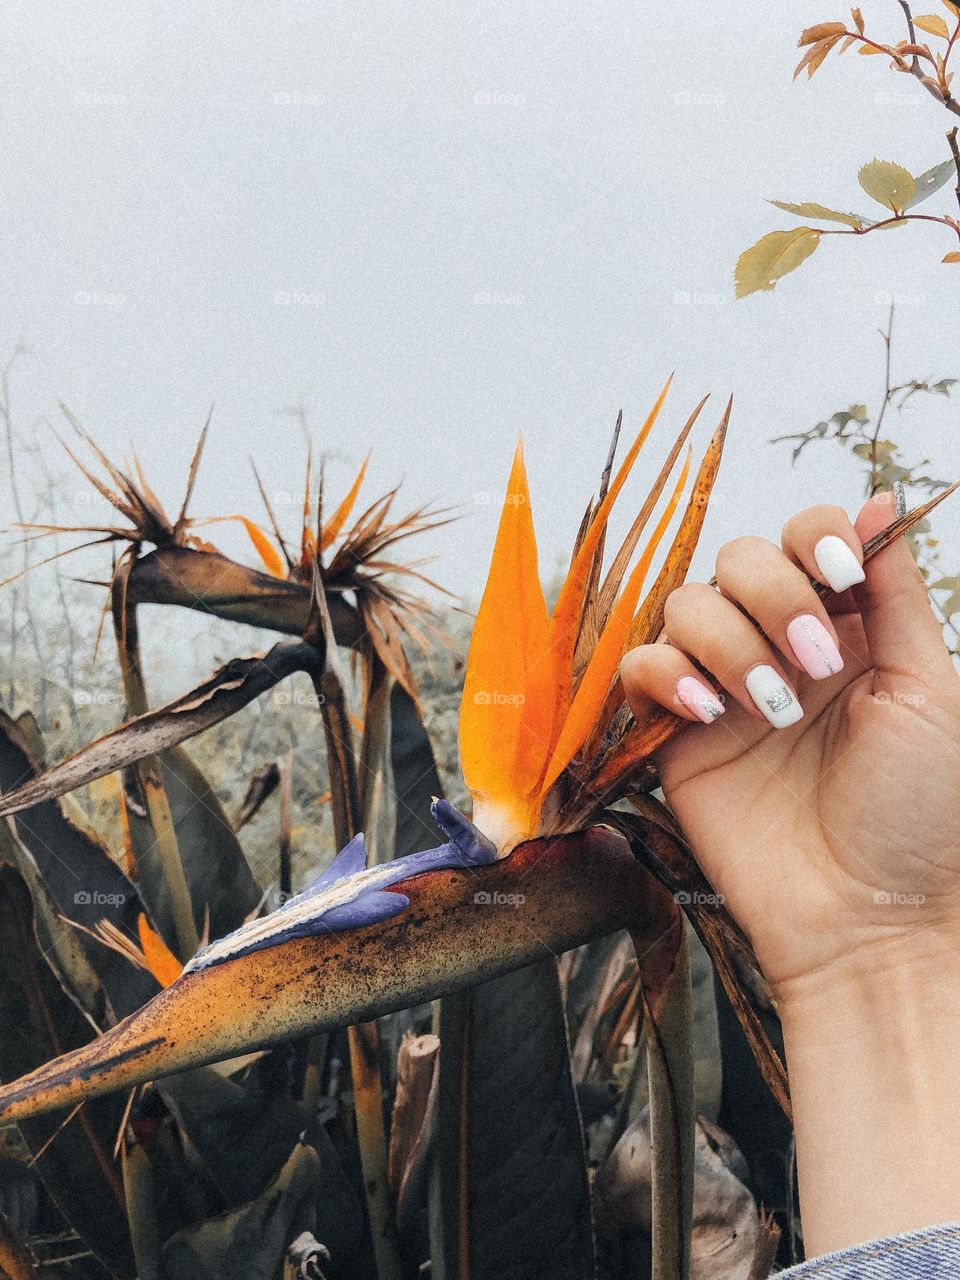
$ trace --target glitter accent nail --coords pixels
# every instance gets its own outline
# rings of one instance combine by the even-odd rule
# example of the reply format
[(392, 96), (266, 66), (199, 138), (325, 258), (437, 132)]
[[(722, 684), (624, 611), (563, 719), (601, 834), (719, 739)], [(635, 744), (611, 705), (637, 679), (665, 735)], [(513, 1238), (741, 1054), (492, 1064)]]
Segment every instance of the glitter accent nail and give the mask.
[(676, 695), (681, 704), (693, 712), (703, 723), (712, 723), (726, 710), (714, 692), (701, 681), (691, 676), (684, 676), (677, 682)]
[(746, 673), (744, 678), (747, 689), (754, 703), (772, 726), (779, 729), (789, 727), (801, 719), (803, 715), (802, 707), (786, 683), (776, 670), (769, 665), (759, 664)]
[(831, 635), (819, 618), (811, 614), (800, 614), (787, 625), (786, 635), (791, 648), (800, 665), (813, 679), (825, 679), (843, 669), (843, 659)]
[(895, 513), (897, 519), (906, 514), (907, 510), (907, 502), (904, 484), (900, 481), (895, 481), (892, 485), (895, 502)]

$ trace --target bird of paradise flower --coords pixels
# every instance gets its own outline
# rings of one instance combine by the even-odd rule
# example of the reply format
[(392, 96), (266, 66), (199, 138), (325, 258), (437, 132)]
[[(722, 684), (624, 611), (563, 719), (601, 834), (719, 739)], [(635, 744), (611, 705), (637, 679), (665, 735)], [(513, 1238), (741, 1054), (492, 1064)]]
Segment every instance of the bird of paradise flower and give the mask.
[[(692, 468), (689, 449), (651, 534), (634, 564), (637, 548), (705, 401), (689, 416), (605, 575), (601, 571), (610, 513), (662, 408), (670, 384), (666, 384), (611, 480), (612, 460), (581, 522), (570, 566), (552, 611), (548, 611), (540, 579), (522, 447), (517, 448), (468, 659), (460, 721), (462, 769), (474, 802), (472, 822), (445, 801), (435, 800), (432, 813), (447, 839), (437, 847), (367, 869), (362, 835), (355, 836), (314, 884), (270, 916), (253, 920), (201, 951), (160, 995), (98, 1039), (0, 1088), (0, 1118), (7, 1122), (316, 1031), (356, 1023), (481, 981), (623, 927), (656, 943), (678, 908), (669, 891), (702, 886), (699, 870), (667, 813), (645, 795), (655, 785), (652, 752), (686, 723), (663, 709), (636, 723), (625, 706), (616, 671), (624, 649), (660, 636), (665, 599), (687, 574), (718, 469), (730, 404), (704, 454), (680, 521), (653, 584), (641, 599), (644, 584)], [(786, 1106), (784, 1075), (733, 975), (728, 947), (750, 960), (750, 947), (720, 906), (708, 917), (691, 909), (770, 1084)], [(135, 720), (86, 750), (101, 763), (84, 774), (75, 757), (0, 799), (0, 817), (53, 797), (133, 760), (139, 727)], [(538, 876), (537, 930), (530, 929), (519, 911), (497, 908), (531, 872)], [(953, 486), (892, 524), (864, 548), (867, 559), (902, 534), (957, 487)], [(188, 717), (178, 738), (175, 714), (150, 713), (167, 746), (197, 730)], [(641, 812), (632, 817), (609, 807), (628, 794)], [(616, 832), (640, 834), (631, 848)]]

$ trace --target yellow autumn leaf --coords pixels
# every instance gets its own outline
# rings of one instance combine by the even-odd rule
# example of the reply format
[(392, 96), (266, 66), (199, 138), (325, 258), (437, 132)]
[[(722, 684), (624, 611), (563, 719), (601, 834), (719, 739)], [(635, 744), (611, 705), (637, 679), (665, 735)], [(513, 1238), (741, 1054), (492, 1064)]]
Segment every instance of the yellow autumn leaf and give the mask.
[(945, 7), (952, 16), (960, 18), (960, 3), (954, 3), (954, 0), (941, 0)]
[(926, 15), (914, 16), (914, 26), (927, 33), (949, 40), (949, 31), (943, 18), (938, 15)]
[(858, 180), (863, 190), (873, 199), (885, 207), (896, 213), (901, 212), (910, 202), (916, 191), (915, 178), (902, 166), (893, 162), (875, 159), (859, 169)]
[(795, 81), (803, 70), (807, 71), (808, 79), (812, 77), (822, 64), (841, 36), (833, 35), (816, 42), (808, 48), (804, 56), (794, 71), (793, 77)]
[(960, 263), (960, 251), (953, 251), (946, 254), (942, 260), (945, 263)]
[(864, 22), (861, 11), (857, 6), (851, 10), (851, 15), (857, 30), (861, 36), (864, 32)]
[(891, 50), (884, 48), (878, 48), (871, 45), (863, 44), (858, 50), (858, 54), (865, 56), (873, 55), (885, 52), (891, 54)]
[(859, 229), (863, 227), (865, 221), (856, 215), (834, 210), (814, 202), (794, 203), (776, 200), (768, 200), (771, 204), (787, 212), (806, 218), (815, 218), (831, 221), (840, 222), (853, 228)]
[(845, 24), (838, 22), (824, 22), (806, 29), (802, 32), (798, 42), (798, 47), (802, 47), (827, 39), (844, 35), (846, 31)]
[(787, 231), (776, 231), (769, 233), (740, 255), (735, 268), (735, 291), (738, 298), (746, 296), (754, 292), (772, 290), (779, 279), (796, 268), (817, 248), (820, 238), (820, 231), (806, 226)]

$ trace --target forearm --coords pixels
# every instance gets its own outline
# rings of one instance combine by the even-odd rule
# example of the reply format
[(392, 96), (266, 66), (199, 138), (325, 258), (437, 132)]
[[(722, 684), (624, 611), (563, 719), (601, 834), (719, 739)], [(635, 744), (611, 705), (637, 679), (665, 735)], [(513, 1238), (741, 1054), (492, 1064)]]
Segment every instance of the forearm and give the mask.
[(863, 1241), (938, 1223), (960, 1220), (960, 1107), (956, 1101), (960, 1076), (960, 933), (931, 928), (909, 940), (875, 941), (845, 963), (845, 972), (807, 976), (802, 989), (782, 992), (781, 1009), (796, 1132), (800, 1202), (806, 1255), (812, 1257)]

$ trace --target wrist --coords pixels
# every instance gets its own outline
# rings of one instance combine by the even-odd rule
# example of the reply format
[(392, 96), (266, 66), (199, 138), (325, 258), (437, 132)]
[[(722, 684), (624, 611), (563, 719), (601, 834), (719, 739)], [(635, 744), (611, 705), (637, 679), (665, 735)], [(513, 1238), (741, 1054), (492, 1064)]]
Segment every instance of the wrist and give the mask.
[(781, 1007), (787, 1063), (793, 1101), (802, 1220), (808, 1257), (879, 1237), (960, 1218), (960, 1180), (955, 1153), (960, 1145), (960, 1121), (955, 1104), (956, 1063), (960, 1058), (960, 947), (953, 932), (931, 926), (908, 936), (875, 940), (820, 975), (808, 975), (802, 983), (784, 985)]
[(781, 1021), (795, 1033), (817, 1040), (828, 1025), (834, 1034), (845, 1026), (848, 1039), (862, 1033), (871, 1038), (876, 1034), (878, 1022), (890, 1030), (902, 1020), (913, 1027), (919, 1017), (939, 1018), (944, 1007), (960, 994), (960, 921), (929, 923), (907, 929), (885, 931), (870, 927), (868, 940), (849, 946), (822, 966), (795, 976), (782, 977), (772, 985)]

